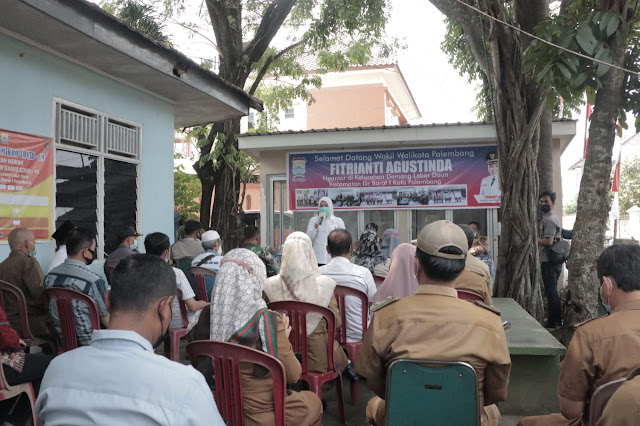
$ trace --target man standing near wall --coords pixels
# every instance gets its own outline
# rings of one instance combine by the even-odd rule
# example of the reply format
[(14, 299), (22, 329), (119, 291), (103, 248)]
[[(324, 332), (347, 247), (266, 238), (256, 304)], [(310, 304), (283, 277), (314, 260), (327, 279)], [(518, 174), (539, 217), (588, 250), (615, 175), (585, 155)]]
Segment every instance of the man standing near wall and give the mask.
[(538, 243), (541, 266), (541, 272), (548, 303), (548, 318), (544, 325), (545, 328), (554, 328), (562, 324), (561, 304), (557, 289), (558, 281), (562, 268), (562, 264), (555, 264), (550, 261), (549, 254), (552, 245), (561, 238), (561, 229), (559, 218), (552, 210), (555, 204), (556, 194), (552, 192), (544, 191), (539, 198), (539, 211), (542, 216), (540, 222)]

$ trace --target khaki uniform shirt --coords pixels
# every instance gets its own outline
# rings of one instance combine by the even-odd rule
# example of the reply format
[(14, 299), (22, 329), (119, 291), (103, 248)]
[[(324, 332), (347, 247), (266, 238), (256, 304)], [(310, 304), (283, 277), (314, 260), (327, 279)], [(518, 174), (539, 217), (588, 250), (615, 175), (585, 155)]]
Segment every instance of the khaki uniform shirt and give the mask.
[[(0, 265), (0, 279), (9, 283), (20, 289), (24, 295), (26, 301), (29, 326), (32, 333), (39, 337), (46, 337), (49, 335), (48, 322), (48, 310), (44, 295), (44, 275), (40, 265), (36, 259), (30, 256), (14, 251), (12, 251), (8, 257)], [(5, 301), (5, 311), (12, 327), (18, 332), (20, 336), (25, 337), (20, 326), (19, 314), (17, 306), (10, 296)]]
[(175, 260), (182, 259), (193, 259), (197, 256), (205, 252), (205, 251), (200, 240), (191, 238), (183, 238), (175, 243), (170, 250), (170, 257)]
[(394, 360), (405, 359), (466, 362), (472, 365), (477, 375), (479, 390), (479, 401), (483, 406), (500, 401), (508, 386), (511, 362), (505, 334), (500, 317), (493, 312), (458, 298), (456, 289), (435, 285), (420, 285), (414, 296), (403, 298), (375, 311), (356, 362), (356, 371), (367, 380), (367, 386), (381, 398), (385, 398), (387, 369)]
[[(558, 395), (570, 400), (588, 402), (593, 392), (600, 386), (610, 381), (627, 377), (640, 363), (637, 355), (640, 351), (640, 301), (628, 301), (616, 307), (610, 315), (585, 322), (576, 326), (575, 333), (571, 341), (565, 358), (561, 365), (558, 389)], [(588, 407), (586, 405), (582, 423), (587, 424), (585, 420), (588, 415)]]
[(640, 424), (640, 376), (640, 367), (629, 375), (628, 379), (613, 395), (606, 405), (603, 413), (596, 426), (635, 426)]
[(493, 304), (490, 293), (490, 271), (488, 265), (468, 253), (464, 270), (456, 280), (454, 285), (455, 285), (456, 290), (463, 291), (475, 294), (483, 298), (485, 304), (493, 306)]

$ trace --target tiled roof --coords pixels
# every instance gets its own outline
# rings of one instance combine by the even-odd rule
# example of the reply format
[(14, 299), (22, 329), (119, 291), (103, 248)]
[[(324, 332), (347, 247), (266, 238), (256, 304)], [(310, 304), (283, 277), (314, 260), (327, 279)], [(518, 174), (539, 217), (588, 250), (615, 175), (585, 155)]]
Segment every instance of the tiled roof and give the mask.
[[(306, 54), (308, 55), (303, 55), (296, 60), (302, 66), (305, 71), (314, 71), (318, 69), (317, 58), (315, 55)], [(397, 65), (397, 60), (390, 58), (373, 58), (365, 65), (348, 67), (351, 68), (368, 67), (393, 66)]]

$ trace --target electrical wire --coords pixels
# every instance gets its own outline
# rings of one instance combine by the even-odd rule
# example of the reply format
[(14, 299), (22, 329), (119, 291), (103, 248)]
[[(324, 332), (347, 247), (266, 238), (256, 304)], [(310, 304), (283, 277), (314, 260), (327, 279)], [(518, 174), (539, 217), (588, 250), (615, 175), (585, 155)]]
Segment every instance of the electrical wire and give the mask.
[(454, 0), (457, 2), (467, 7), (484, 16), (508, 27), (518, 32), (551, 46), (575, 55), (595, 62), (601, 64), (635, 75), (640, 75), (640, 72), (633, 71), (617, 65), (603, 61), (558, 45), (527, 32), (513, 25), (499, 19), (461, 0)]

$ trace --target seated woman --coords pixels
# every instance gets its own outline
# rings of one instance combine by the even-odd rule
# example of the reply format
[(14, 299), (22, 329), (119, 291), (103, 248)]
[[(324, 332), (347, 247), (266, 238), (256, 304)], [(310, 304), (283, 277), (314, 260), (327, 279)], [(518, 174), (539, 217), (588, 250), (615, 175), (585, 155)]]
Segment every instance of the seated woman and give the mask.
[[(304, 232), (294, 232), (288, 236), (283, 246), (282, 263), (279, 275), (267, 279), (265, 293), (270, 302), (283, 301), (300, 301), (314, 304), (331, 309), (335, 316), (335, 328), (341, 327), (341, 319), (336, 300), (333, 294), (336, 284), (331, 278), (320, 275), (311, 240)], [(322, 373), (327, 371), (328, 365), (327, 349), (328, 341), (327, 323), (325, 319), (316, 314), (309, 314), (307, 318), (307, 331), (308, 367), (310, 372)], [(348, 365), (348, 359), (339, 344), (334, 340), (333, 345), (334, 367), (342, 370)]]
[(397, 230), (389, 228), (384, 232), (380, 250), (387, 259), (384, 263), (380, 263), (374, 267), (374, 276), (382, 277), (386, 277), (389, 272), (390, 265), (390, 261), (393, 253), (396, 248), (402, 243), (399, 237)]
[[(11, 386), (31, 382), (36, 396), (37, 397), (43, 375), (53, 357), (42, 353), (32, 354), (25, 353), (22, 348), (26, 343), (19, 338), (18, 333), (11, 327), (4, 311), (0, 305), (0, 361), (7, 383)], [(30, 403), (26, 394), (22, 393), (17, 401), (13, 399), (0, 402), (0, 419), (4, 420), (7, 424), (14, 425), (26, 424), (31, 416)]]
[(374, 269), (376, 265), (384, 263), (387, 259), (385, 255), (381, 252), (378, 234), (372, 230), (365, 230), (361, 235), (358, 246), (355, 250), (353, 254), (352, 262), (360, 266), (366, 267), (374, 275)]
[[(210, 308), (210, 318), (209, 339), (219, 341), (228, 341), (260, 350), (278, 358), (284, 366), (287, 383), (295, 383), (301, 378), (301, 366), (294, 354), (288, 338), (291, 331), (288, 318), (268, 309), (262, 295), (266, 278), (266, 269), (264, 264), (256, 254), (246, 249), (233, 249), (224, 257), (217, 276)], [(241, 369), (245, 425), (259, 425), (274, 424), (273, 399), (273, 387), (271, 375), (262, 367), (250, 364), (243, 364)], [(322, 405), (320, 400), (314, 393), (306, 391), (299, 392), (287, 391), (285, 403), (285, 424), (300, 425), (320, 425), (322, 417)]]
[(377, 303), (389, 297), (401, 298), (414, 295), (418, 287), (418, 282), (415, 275), (415, 263), (416, 247), (410, 244), (400, 244), (394, 251), (390, 261), (389, 272), (384, 281), (372, 299), (372, 303)]

